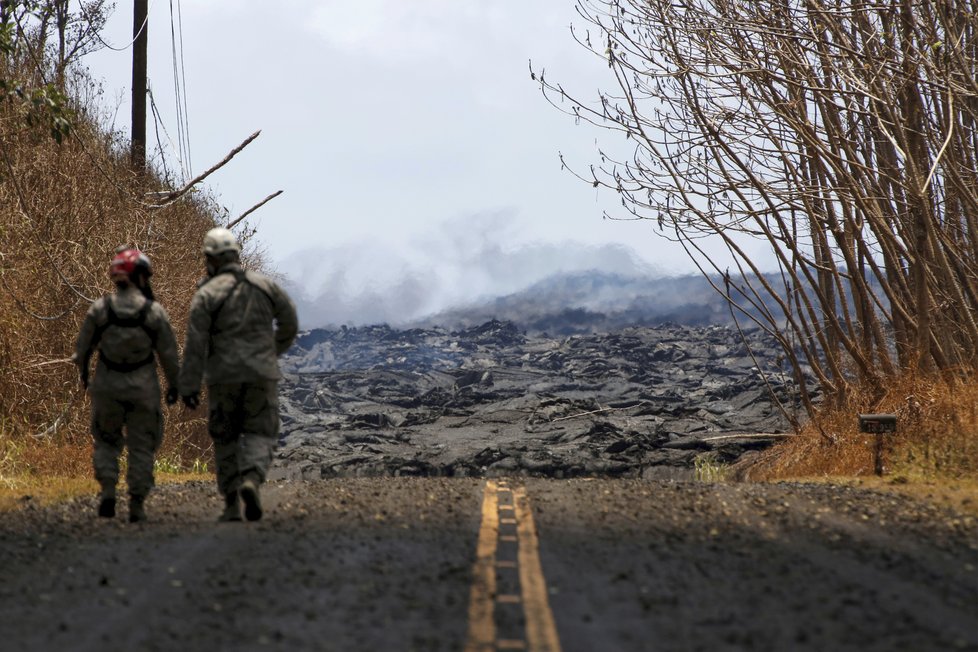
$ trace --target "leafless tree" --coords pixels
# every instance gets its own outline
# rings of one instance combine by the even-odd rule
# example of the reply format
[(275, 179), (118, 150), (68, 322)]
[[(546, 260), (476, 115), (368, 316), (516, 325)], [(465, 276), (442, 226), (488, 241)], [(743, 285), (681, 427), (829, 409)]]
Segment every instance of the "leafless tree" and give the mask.
[[(978, 160), (978, 3), (973, 0), (578, 0), (577, 10), (588, 27), (571, 30), (579, 43), (607, 61), (616, 89), (584, 102), (538, 72), (531, 73), (551, 103), (575, 117), (619, 132), (631, 143), (622, 157), (605, 150), (583, 180), (619, 192), (627, 217), (656, 220), (660, 234), (678, 241), (739, 314), (775, 334), (790, 361), (810, 413), (814, 410), (802, 380), (804, 368), (812, 369), (826, 396), (842, 402), (855, 383), (882, 391), (887, 379), (904, 372), (973, 374), (978, 368)], [(721, 240), (734, 262), (727, 266), (708, 254), (703, 239)], [(747, 243), (758, 239), (770, 245), (774, 268), (749, 253)]]
[(36, 62), (50, 62), (54, 70), (41, 72), (52, 74), (52, 79), (45, 80), (53, 82), (59, 90), (64, 90), (66, 72), (69, 66), (85, 55), (104, 47), (100, 34), (115, 6), (108, 0), (83, 0), (73, 3), (68, 0), (18, 0), (0, 2), (0, 17), (16, 25), (16, 36), (19, 47), (29, 50)]

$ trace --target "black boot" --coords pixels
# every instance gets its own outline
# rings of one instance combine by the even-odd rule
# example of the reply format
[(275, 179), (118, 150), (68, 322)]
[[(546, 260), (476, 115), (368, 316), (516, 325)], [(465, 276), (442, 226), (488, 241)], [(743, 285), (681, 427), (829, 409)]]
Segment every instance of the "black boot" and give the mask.
[(114, 482), (104, 481), (100, 480), (101, 489), (99, 495), (98, 516), (102, 518), (114, 518), (116, 513), (116, 487)]
[(145, 496), (139, 495), (131, 494), (129, 504), (129, 523), (135, 523), (142, 522), (147, 520), (147, 516), (145, 511), (144, 504)]
[(256, 521), (261, 519), (263, 513), (261, 504), (259, 488), (260, 482), (256, 477), (254, 473), (249, 473), (245, 477), (241, 484), (239, 491), (244, 507), (245, 518), (249, 521)]
[(114, 496), (103, 496), (100, 500), (98, 508), (98, 516), (102, 518), (114, 518), (116, 513), (116, 500)]
[(236, 490), (228, 492), (225, 496), (225, 506), (224, 510), (217, 520), (220, 522), (239, 522), (242, 520), (241, 509), (238, 492)]

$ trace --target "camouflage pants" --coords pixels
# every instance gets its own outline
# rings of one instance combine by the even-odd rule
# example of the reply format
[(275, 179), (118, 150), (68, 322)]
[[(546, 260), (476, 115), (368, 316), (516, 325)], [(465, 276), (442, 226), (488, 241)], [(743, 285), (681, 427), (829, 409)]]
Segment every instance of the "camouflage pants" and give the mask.
[(119, 460), (124, 448), (128, 448), (128, 464), (126, 476), (130, 494), (146, 496), (155, 484), (153, 472), (155, 456), (162, 442), (163, 432), (163, 423), (159, 400), (151, 401), (121, 400), (109, 394), (92, 393), (92, 432), (94, 440), (93, 463), (96, 478), (102, 487), (103, 495), (114, 496), (120, 472)]
[(209, 407), (209, 433), (214, 442), (216, 471), (218, 488), (224, 496), (237, 489), (244, 474), (254, 473), (260, 482), (264, 481), (278, 440), (279, 424), (277, 381), (218, 384), (208, 385)]

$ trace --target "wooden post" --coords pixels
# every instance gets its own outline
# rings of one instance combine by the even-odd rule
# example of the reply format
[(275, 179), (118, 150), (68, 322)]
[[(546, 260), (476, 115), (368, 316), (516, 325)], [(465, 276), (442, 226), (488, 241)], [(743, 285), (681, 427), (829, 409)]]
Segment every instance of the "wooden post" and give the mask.
[(883, 463), (882, 459), (883, 447), (883, 437), (882, 433), (878, 432), (875, 435), (874, 458), (874, 470), (876, 476), (883, 476)]
[(131, 150), (131, 166), (138, 172), (144, 172), (146, 161), (146, 113), (148, 34), (148, 0), (134, 0), (132, 85)]
[(874, 435), (874, 471), (877, 476), (883, 476), (883, 435), (886, 433), (891, 433), (896, 431), (896, 416), (891, 414), (860, 414), (859, 419), (860, 431), (864, 433), (869, 433)]

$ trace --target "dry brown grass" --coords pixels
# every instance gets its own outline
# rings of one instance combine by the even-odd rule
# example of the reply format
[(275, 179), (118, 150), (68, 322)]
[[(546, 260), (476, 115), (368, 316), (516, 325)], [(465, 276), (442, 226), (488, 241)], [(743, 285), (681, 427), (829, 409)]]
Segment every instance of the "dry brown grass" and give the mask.
[(12, 510), (29, 503), (45, 505), (61, 502), (80, 495), (96, 495), (98, 486), (94, 478), (72, 477), (52, 477), (41, 483), (34, 475), (25, 477), (0, 478), (0, 513)]
[(948, 508), (959, 513), (978, 517), (978, 478), (939, 479), (918, 477), (912, 479), (905, 475), (894, 475), (853, 477), (849, 476), (827, 476), (790, 478), (792, 481), (818, 483), (849, 486), (881, 492), (896, 493)]
[[(146, 193), (172, 189), (155, 174), (138, 175), (130, 169), (124, 139), (97, 126), (98, 106), (85, 106), (75, 97), (77, 116), (71, 135), (58, 145), (43, 128), (30, 129), (12, 104), (0, 104), (0, 477), (73, 477), (90, 474), (89, 402), (79, 383), (76, 367), (69, 361), (82, 320), (91, 301), (112, 290), (105, 271), (116, 247), (124, 244), (138, 247), (151, 257), (155, 270), (153, 285), (157, 299), (168, 311), (178, 338), (182, 342), (189, 303), (204, 268), (199, 246), (205, 232), (226, 218), (217, 203), (203, 191), (196, 191), (166, 207), (156, 208)], [(209, 443), (201, 412), (191, 415), (176, 409), (168, 410), (163, 456), (191, 465), (198, 459), (210, 460)], [(250, 265), (260, 267), (261, 261), (253, 256)]]
[[(36, 505), (48, 505), (55, 504), (83, 495), (96, 495), (98, 491), (98, 483), (91, 477), (71, 476), (67, 477), (57, 476), (42, 478), (32, 475), (0, 478), (0, 513), (16, 509), (28, 503)], [(158, 473), (156, 479), (157, 485), (198, 481), (213, 481), (213, 475), (200, 473)], [(124, 483), (119, 487), (120, 495), (125, 495), (126, 489)]]
[(858, 413), (889, 413), (897, 415), (897, 433), (884, 436), (883, 461), (885, 475), (907, 481), (953, 481), (978, 477), (978, 386), (957, 379), (906, 377), (891, 383), (885, 396), (877, 402), (870, 403), (864, 396), (854, 395), (845, 407), (825, 411), (797, 437), (784, 441), (761, 455), (738, 466), (734, 473), (743, 479), (766, 480), (806, 477), (859, 477), (875, 475), (874, 435), (859, 433)]

